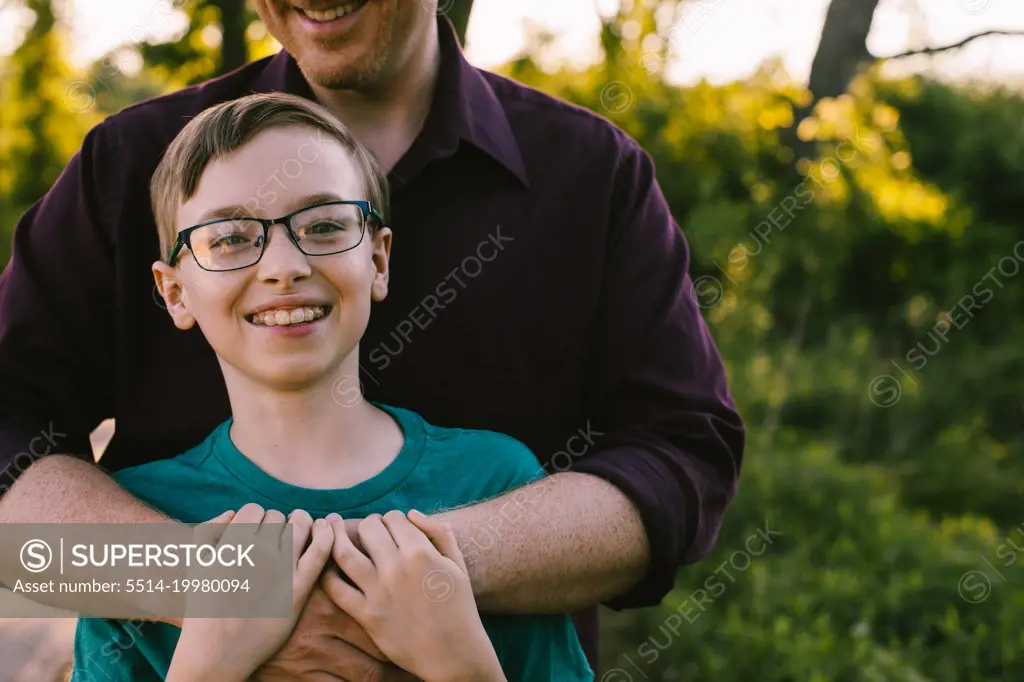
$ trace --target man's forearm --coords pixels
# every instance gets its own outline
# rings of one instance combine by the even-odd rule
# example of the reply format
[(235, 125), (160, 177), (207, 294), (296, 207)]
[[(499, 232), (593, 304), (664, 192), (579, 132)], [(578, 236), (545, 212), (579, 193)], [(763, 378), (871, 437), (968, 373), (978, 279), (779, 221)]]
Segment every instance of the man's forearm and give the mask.
[(33, 463), (18, 479), (13, 486), (0, 500), (0, 523), (156, 523), (168, 521), (167, 517), (133, 497), (96, 466), (70, 456), (50, 455)]
[(650, 555), (645, 529), (633, 503), (613, 485), (593, 475), (565, 472), (544, 478), (497, 498), (439, 515), (452, 526), (467, 563), (478, 606), (483, 611), (523, 613), (562, 613), (601, 603), (630, 589), (645, 575)]
[[(74, 457), (59, 455), (49, 455), (32, 464), (0, 500), (0, 524), (145, 523), (160, 523), (171, 521), (166, 516), (137, 500), (97, 467)], [(81, 597), (74, 594), (59, 593), (44, 596), (46, 604), (77, 611), (82, 604)], [(10, 542), (10, 535), (0, 525), (0, 552), (6, 557), (18, 557), (20, 548), (7, 546)], [(0, 582), (9, 584), (9, 575), (0, 575)], [(127, 603), (132, 603), (127, 595), (116, 597)]]

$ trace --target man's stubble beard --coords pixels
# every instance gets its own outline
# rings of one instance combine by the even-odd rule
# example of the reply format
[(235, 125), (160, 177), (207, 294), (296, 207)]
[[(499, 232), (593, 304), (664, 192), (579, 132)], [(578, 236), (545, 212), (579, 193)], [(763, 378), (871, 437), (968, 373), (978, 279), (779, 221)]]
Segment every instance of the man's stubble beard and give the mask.
[(356, 64), (351, 64), (338, 71), (332, 71), (327, 69), (308, 71), (299, 64), (300, 68), (307, 80), (323, 88), (333, 90), (351, 90), (359, 92), (370, 92), (380, 89), (385, 85), (382, 80), (385, 76), (390, 49), (394, 34), (393, 22), (388, 22), (383, 29), (383, 34), (375, 40), (370, 53)]

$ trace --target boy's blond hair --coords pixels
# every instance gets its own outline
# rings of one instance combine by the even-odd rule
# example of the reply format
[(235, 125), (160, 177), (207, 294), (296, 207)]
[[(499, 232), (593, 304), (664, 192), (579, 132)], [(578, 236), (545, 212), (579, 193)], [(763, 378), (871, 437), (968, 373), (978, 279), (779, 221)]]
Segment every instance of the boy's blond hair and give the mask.
[[(183, 128), (170, 144), (153, 175), (150, 184), (151, 203), (159, 235), (161, 260), (166, 262), (177, 236), (176, 215), (179, 207), (193, 196), (207, 166), (213, 161), (242, 147), (263, 131), (286, 126), (304, 126), (324, 133), (340, 143), (351, 155), (357, 167), (362, 171), (368, 200), (387, 222), (389, 207), (387, 176), (377, 160), (327, 108), (301, 97), (280, 93), (252, 95), (219, 104), (198, 114)], [(255, 187), (254, 196), (245, 206), (260, 206)], [(302, 164), (305, 155), (296, 150), (295, 163)], [(322, 142), (311, 144), (315, 151)]]

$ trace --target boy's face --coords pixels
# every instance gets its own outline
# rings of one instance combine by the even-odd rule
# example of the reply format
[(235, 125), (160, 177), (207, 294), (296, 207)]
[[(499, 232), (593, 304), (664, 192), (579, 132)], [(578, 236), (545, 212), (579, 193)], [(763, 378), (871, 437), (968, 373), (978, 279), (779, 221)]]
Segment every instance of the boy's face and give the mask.
[[(154, 276), (176, 326), (185, 330), (197, 323), (219, 357), (227, 380), (236, 372), (253, 382), (282, 390), (304, 388), (323, 380), (335, 380), (346, 359), (355, 351), (367, 325), (372, 301), (384, 300), (387, 290), (391, 230), (381, 228), (372, 234), (368, 225), (358, 246), (340, 254), (307, 256), (290, 240), (282, 224), (272, 226), (261, 260), (248, 268), (216, 272), (201, 269), (190, 251), (184, 248), (173, 267), (161, 262), (153, 263)], [(339, 142), (310, 128), (294, 126), (266, 130), (231, 154), (209, 163), (194, 195), (177, 210), (178, 231), (209, 220), (212, 212), (225, 209), (232, 215), (274, 219), (325, 200), (325, 195), (337, 200), (366, 200), (363, 176)], [(327, 312), (321, 318), (295, 325), (265, 325), (267, 316), (284, 319), (296, 311)]]

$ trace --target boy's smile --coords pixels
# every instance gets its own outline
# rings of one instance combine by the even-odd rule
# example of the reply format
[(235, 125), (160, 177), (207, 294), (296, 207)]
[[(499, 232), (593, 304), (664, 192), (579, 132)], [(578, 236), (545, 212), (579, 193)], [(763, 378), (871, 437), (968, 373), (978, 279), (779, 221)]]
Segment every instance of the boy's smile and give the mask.
[[(273, 220), (298, 212), (311, 218), (292, 225), (292, 233), (279, 221), (263, 232), (244, 233), (235, 228), (237, 220), (218, 223), (215, 235), (192, 232), (191, 247), (183, 249), (174, 266), (154, 263), (154, 272), (176, 326), (186, 329), (197, 323), (219, 358), (227, 381), (246, 376), (249, 382), (290, 391), (332, 381), (358, 360), (358, 343), (368, 324), (371, 302), (386, 297), (390, 231), (385, 227), (374, 230), (337, 212), (340, 207), (361, 215), (356, 206), (321, 205), (365, 200), (368, 191), (363, 176), (344, 146), (332, 139), (323, 139), (315, 155), (305, 155), (301, 168), (295, 170), (296, 151), (317, 133), (295, 125), (265, 130), (233, 153), (214, 159), (205, 169), (194, 194), (178, 208), (176, 224), (179, 231), (209, 221), (209, 215), (221, 215), (232, 207), (244, 207), (244, 214), (233, 217)], [(328, 255), (307, 255), (311, 248), (339, 239), (350, 239), (350, 250)], [(211, 272), (214, 259), (245, 258), (250, 253), (252, 265)], [(268, 177), (279, 179), (269, 186)]]
[(289, 302), (281, 301), (246, 315), (246, 319), (251, 323), (257, 326), (270, 327), (306, 327), (322, 319), (330, 313), (332, 306), (310, 300), (302, 302), (296, 301), (293, 305)]

